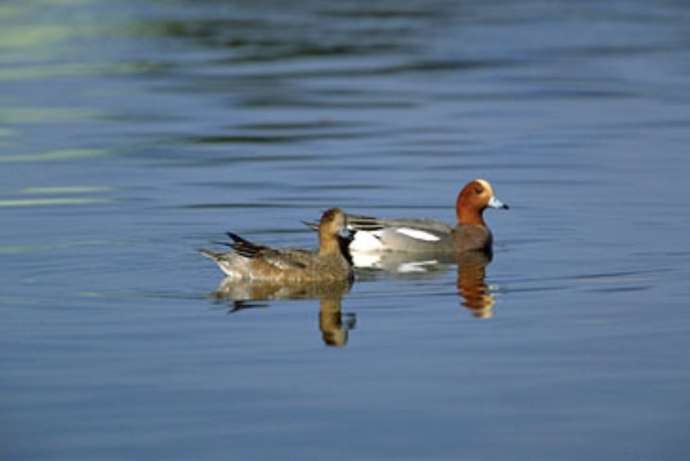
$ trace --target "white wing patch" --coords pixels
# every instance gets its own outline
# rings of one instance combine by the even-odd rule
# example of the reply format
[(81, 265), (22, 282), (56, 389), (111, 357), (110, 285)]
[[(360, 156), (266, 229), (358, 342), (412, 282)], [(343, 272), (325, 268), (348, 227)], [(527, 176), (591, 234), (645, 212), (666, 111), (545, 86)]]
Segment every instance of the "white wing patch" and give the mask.
[(395, 228), (395, 232), (405, 235), (414, 239), (426, 241), (438, 241), (441, 239), (435, 235), (428, 232), (416, 229), (408, 228), (405, 227)]
[(381, 233), (383, 231), (357, 231), (352, 242), (350, 243), (349, 248), (351, 252), (371, 252), (380, 251), (384, 249), (383, 245), (380, 239)]

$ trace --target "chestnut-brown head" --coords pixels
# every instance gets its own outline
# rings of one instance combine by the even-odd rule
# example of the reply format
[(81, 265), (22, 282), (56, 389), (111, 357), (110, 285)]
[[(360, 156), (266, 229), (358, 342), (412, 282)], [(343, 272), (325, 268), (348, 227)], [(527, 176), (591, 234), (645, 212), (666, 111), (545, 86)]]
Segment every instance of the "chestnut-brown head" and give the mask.
[(503, 203), (495, 197), (493, 189), (490, 183), (483, 179), (475, 179), (464, 186), (460, 192), (456, 202), (456, 211), (458, 224), (472, 224), (485, 225), (483, 218), (483, 212), (487, 207), (503, 209), (509, 209), (508, 205)]
[(337, 250), (340, 251), (338, 235), (345, 231), (346, 227), (346, 218), (344, 212), (338, 208), (332, 208), (325, 211), (322, 215), (319, 225), (319, 231), (320, 251), (325, 252)]

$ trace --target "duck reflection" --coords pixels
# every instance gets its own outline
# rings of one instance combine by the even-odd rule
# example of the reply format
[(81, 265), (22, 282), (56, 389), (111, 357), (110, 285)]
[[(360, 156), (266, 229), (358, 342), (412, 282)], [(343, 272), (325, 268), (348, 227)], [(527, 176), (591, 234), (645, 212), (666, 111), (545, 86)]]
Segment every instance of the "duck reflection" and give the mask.
[(492, 257), (491, 252), (477, 251), (459, 253), (456, 258), (457, 266), (457, 286), (458, 292), (463, 300), (462, 305), (469, 309), (475, 318), (485, 319), (493, 317), (493, 308), (495, 303), (495, 299), (485, 281), (486, 267), (491, 261)]
[(353, 254), (353, 260), (359, 280), (374, 279), (385, 277), (393, 277), (397, 279), (416, 280), (424, 280), (442, 277), (447, 273), (454, 264), (457, 268), (456, 286), (463, 306), (470, 310), (475, 318), (486, 319), (492, 317), (495, 299), (485, 281), (486, 269), (492, 259), (491, 251), (479, 251), (453, 252), (417, 252), (413, 253), (397, 252), (383, 252), (368, 254)]
[(252, 308), (267, 307), (265, 303), (256, 302), (285, 299), (319, 299), (319, 326), (324, 344), (335, 347), (341, 347), (347, 344), (349, 336), (349, 330), (354, 329), (356, 322), (355, 313), (342, 313), (341, 305), (343, 296), (350, 290), (352, 283), (348, 281), (343, 281), (324, 283), (278, 283), (267, 281), (239, 281), (229, 278), (225, 278), (210, 296), (217, 301), (227, 302), (230, 306), (230, 313)]
[(352, 258), (358, 279), (375, 279), (382, 276), (414, 280), (433, 279), (443, 276), (455, 262), (455, 254), (451, 252), (375, 252), (371, 253), (353, 253)]
[(319, 328), (322, 334), (322, 339), (327, 346), (339, 347), (346, 346), (350, 330), (354, 329), (356, 324), (356, 318), (354, 313), (345, 313), (344, 315), (341, 311), (341, 298), (329, 297), (322, 297), (320, 300), (319, 323)]

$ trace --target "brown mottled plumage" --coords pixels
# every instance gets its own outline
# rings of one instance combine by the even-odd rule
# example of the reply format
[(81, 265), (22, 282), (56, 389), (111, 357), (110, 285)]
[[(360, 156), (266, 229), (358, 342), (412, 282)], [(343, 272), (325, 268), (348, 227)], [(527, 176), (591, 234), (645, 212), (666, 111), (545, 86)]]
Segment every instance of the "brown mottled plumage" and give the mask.
[(233, 241), (230, 245), (233, 250), (220, 253), (200, 249), (201, 254), (215, 261), (224, 273), (233, 279), (256, 280), (270, 280), (278, 282), (324, 281), (343, 280), (352, 278), (352, 268), (341, 248), (339, 233), (345, 229), (345, 215), (339, 208), (328, 209), (322, 216), (319, 225), (319, 249), (315, 251), (296, 249), (275, 249), (250, 242), (233, 233), (227, 233)]

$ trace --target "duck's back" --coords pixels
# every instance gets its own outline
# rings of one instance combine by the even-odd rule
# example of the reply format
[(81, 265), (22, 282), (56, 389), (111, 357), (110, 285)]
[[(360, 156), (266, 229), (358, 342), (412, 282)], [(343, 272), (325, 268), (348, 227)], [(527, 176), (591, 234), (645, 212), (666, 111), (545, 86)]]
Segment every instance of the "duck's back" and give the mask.
[(317, 252), (297, 249), (275, 249), (265, 248), (251, 259), (250, 264), (251, 277), (257, 279), (296, 281), (325, 280), (335, 280), (348, 278), (351, 271), (346, 260), (338, 254), (321, 255)]
[(448, 251), (453, 249), (454, 243), (451, 238), (452, 227), (442, 222), (428, 219), (381, 219), (358, 216), (348, 220), (348, 227), (356, 231), (354, 239), (350, 247), (352, 251), (358, 252), (377, 251), (396, 251), (411, 252)]

